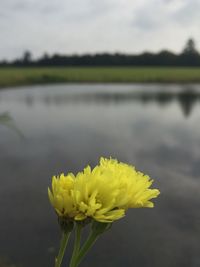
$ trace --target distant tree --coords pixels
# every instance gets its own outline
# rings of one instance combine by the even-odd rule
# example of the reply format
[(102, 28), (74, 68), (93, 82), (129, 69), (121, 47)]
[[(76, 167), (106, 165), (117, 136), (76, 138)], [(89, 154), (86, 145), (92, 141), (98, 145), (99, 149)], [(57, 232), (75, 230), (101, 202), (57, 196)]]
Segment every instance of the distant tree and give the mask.
[(181, 53), (176, 54), (167, 50), (164, 50), (157, 53), (147, 52), (140, 54), (131, 54), (113, 53), (115, 54), (107, 53), (85, 54), (81, 55), (77, 54), (66, 55), (57, 53), (58, 54), (49, 55), (45, 53), (39, 58), (33, 61), (31, 52), (27, 50), (23, 53), (23, 55), (20, 59), (16, 59), (11, 62), (1, 61), (0, 66), (64, 66), (200, 66), (200, 55), (196, 47), (195, 41), (191, 37), (186, 43)]
[(164, 66), (162, 65), (167, 66), (172, 66), (176, 64), (177, 56), (173, 53), (167, 50), (163, 50), (161, 51), (157, 54), (154, 55), (154, 61), (156, 64), (157, 65)]
[(32, 58), (32, 56), (31, 52), (27, 50), (28, 51), (25, 51), (22, 58), (22, 62), (26, 64), (31, 62)]
[(46, 51), (41, 58), (43, 60), (49, 60), (50, 57), (48, 53)]
[(196, 45), (194, 39), (190, 38), (186, 43), (186, 44), (183, 50), (183, 54), (198, 54), (198, 52), (196, 48)]
[(8, 64), (7, 60), (3, 59), (5, 60), (0, 61), (0, 66), (7, 66)]
[(195, 41), (191, 38), (186, 42), (186, 44), (182, 52), (179, 56), (177, 60), (178, 65), (181, 66), (199, 66), (200, 64), (200, 56), (196, 47)]

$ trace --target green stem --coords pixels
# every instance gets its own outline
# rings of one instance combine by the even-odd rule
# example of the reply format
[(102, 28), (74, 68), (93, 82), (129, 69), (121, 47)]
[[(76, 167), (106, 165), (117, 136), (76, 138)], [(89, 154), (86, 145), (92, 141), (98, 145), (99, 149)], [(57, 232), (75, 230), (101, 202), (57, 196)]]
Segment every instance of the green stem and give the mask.
[(80, 263), (81, 261), (90, 249), (93, 246), (99, 235), (94, 231), (92, 231), (89, 236), (85, 243), (78, 254), (75, 261), (75, 265), (72, 267), (77, 267)]
[(63, 258), (66, 248), (69, 238), (70, 234), (70, 232), (63, 232), (62, 235), (60, 246), (59, 252), (57, 257), (55, 261), (55, 267), (60, 267), (62, 262)]
[(73, 252), (70, 264), (70, 267), (76, 267), (75, 262), (76, 264), (76, 258), (78, 254), (80, 248), (81, 234), (82, 226), (79, 222), (78, 224), (77, 222), (76, 227), (75, 240)]

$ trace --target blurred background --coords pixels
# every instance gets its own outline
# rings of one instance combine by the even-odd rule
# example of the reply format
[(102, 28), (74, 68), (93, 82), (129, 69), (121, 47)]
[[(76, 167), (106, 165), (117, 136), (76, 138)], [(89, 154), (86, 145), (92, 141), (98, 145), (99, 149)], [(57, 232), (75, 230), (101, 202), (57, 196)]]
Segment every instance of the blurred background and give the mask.
[[(200, 37), (199, 0), (104, 0), (100, 1), (94, 0), (0, 0), (0, 30), (1, 34), (0, 51), (0, 195), (1, 204), (0, 213), (0, 267), (45, 267), (54, 265), (54, 259), (59, 247), (60, 232), (56, 217), (47, 197), (47, 188), (51, 183), (51, 176), (71, 172), (76, 173), (88, 164), (95, 166), (101, 156), (112, 157), (131, 164), (154, 179), (154, 187), (160, 189), (161, 195), (155, 201), (155, 208), (131, 210), (124, 219), (114, 223), (112, 229), (102, 236), (80, 266), (83, 267), (94, 266), (161, 267), (200, 267), (199, 245), (200, 241), (200, 176)], [(67, 263), (72, 245), (72, 240), (66, 258)]]

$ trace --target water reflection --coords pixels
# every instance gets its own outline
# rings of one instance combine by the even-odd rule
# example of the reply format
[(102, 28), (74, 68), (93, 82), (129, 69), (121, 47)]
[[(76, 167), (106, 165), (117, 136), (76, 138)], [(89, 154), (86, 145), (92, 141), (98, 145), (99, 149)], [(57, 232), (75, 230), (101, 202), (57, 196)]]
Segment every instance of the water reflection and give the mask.
[(92, 103), (103, 105), (113, 104), (122, 104), (125, 102), (129, 102), (133, 103), (135, 102), (143, 104), (157, 104), (164, 107), (169, 105), (173, 103), (178, 103), (183, 113), (186, 118), (190, 116), (195, 105), (199, 104), (200, 100), (200, 89), (196, 86), (188, 85), (182, 87), (168, 90), (155, 86), (156, 90), (153, 91), (148, 88), (143, 88), (135, 91), (135, 89), (123, 92), (123, 90), (119, 91), (120, 90), (115, 91), (103, 90), (103, 93), (99, 90), (93, 90), (93, 93), (91, 90), (84, 92), (79, 91), (74, 93), (70, 90), (69, 92), (59, 92), (52, 94), (48, 94), (37, 95), (27, 92), (21, 100), (21, 101), (25, 102), (27, 106), (32, 106), (39, 101), (48, 106), (53, 105), (58, 106), (70, 104), (87, 103), (89, 104)]
[(5, 113), (0, 114), (0, 124), (5, 125), (9, 125), (12, 121), (12, 119), (8, 112), (3, 112)]
[(82, 169), (89, 161), (93, 166), (101, 155), (117, 157), (121, 160), (134, 164), (142, 171), (151, 175), (155, 180), (155, 187), (159, 187), (162, 193), (154, 210), (147, 209), (131, 211), (126, 218), (113, 225), (113, 229), (102, 237), (96, 245), (87, 259), (83, 262), (82, 267), (93, 266), (99, 267), (104, 266), (177, 267), (200, 266), (199, 246), (200, 226), (200, 196), (199, 192), (200, 154), (200, 127), (199, 123), (200, 115), (200, 86), (196, 85), (189, 88), (178, 86), (131, 85), (127, 86), (104, 85), (64, 86), (35, 87), (0, 92), (0, 113), (6, 110), (11, 114), (16, 124), (25, 135), (26, 139), (21, 141), (5, 127), (0, 127), (0, 167), (1, 171), (0, 180), (1, 211), (0, 230), (0, 254), (25, 267), (39, 267), (52, 266), (54, 256), (57, 249), (59, 239), (57, 226), (54, 213), (48, 202), (46, 189), (50, 182), (50, 178), (53, 174), (70, 171), (75, 172)]
[(9, 113), (10, 112), (4, 112), (0, 114), (0, 125), (6, 126), (8, 128), (12, 130), (17, 133), (19, 137), (24, 138), (24, 135), (23, 134), (18, 128), (15, 124), (13, 120), (13, 119)]

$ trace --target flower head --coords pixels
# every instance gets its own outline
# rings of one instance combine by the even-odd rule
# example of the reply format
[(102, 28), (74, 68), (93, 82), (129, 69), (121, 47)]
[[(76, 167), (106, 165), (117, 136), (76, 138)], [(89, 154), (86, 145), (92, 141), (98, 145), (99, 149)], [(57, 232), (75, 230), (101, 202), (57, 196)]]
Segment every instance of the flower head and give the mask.
[(56, 212), (58, 216), (63, 217), (74, 218), (76, 211), (74, 207), (74, 204), (73, 199), (71, 195), (71, 191), (73, 190), (74, 184), (74, 175), (70, 173), (66, 177), (63, 173), (59, 177), (53, 176), (52, 181), (52, 192), (48, 187), (48, 191), (49, 199)]
[(124, 163), (116, 161), (118, 160), (101, 158), (99, 164), (93, 170), (89, 166), (75, 176), (71, 173), (64, 177), (63, 173), (60, 177), (53, 177), (52, 184), (52, 191), (48, 189), (51, 203), (55, 209), (56, 213), (60, 216), (77, 221), (81, 221), (90, 218), (100, 222), (110, 223), (123, 217), (127, 209), (131, 208), (148, 207), (153, 207), (151, 200), (159, 195), (159, 190), (155, 189), (149, 189), (153, 181), (146, 175), (136, 171), (134, 167)]

